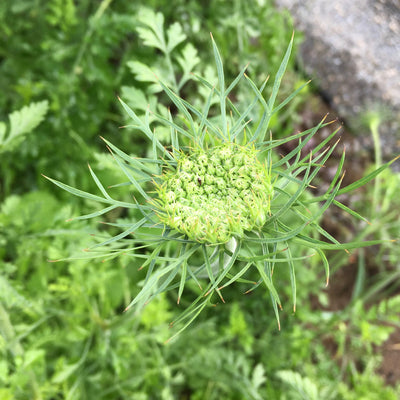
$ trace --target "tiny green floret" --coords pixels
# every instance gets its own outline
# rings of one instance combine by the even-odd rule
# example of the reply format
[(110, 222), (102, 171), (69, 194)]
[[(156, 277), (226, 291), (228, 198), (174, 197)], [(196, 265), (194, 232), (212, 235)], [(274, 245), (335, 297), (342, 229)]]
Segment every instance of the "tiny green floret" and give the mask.
[(244, 232), (259, 229), (263, 226), (270, 211), (270, 202), (273, 192), (270, 173), (267, 165), (258, 160), (258, 151), (252, 146), (243, 146), (229, 142), (206, 150), (201, 148), (192, 150), (188, 153), (180, 152), (177, 157), (177, 165), (163, 174), (160, 181), (156, 183), (157, 201), (154, 203), (157, 207), (156, 213), (164, 224), (186, 235), (191, 240), (202, 243), (216, 244), (228, 242), (232, 237), (242, 237)]

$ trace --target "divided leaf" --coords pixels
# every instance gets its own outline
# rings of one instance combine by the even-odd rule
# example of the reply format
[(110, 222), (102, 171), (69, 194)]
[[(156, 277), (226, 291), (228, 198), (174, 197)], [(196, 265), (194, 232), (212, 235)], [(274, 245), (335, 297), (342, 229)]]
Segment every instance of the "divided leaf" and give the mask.
[(140, 37), (143, 41), (146, 46), (157, 48), (164, 52), (166, 51), (166, 47), (163, 28), (164, 22), (164, 17), (162, 13), (155, 13), (151, 9), (143, 8), (139, 14), (139, 21), (145, 25), (136, 29)]
[(167, 38), (168, 38), (166, 50), (169, 53), (176, 47), (185, 40), (186, 40), (186, 36), (183, 32), (181, 25), (177, 22), (175, 22), (168, 28), (167, 33)]
[(38, 126), (46, 114), (48, 109), (48, 102), (46, 101), (32, 103), (22, 108), (21, 110), (15, 111), (9, 115), (10, 123), (10, 130), (6, 138), (6, 130), (4, 122), (0, 124), (0, 151), (10, 150), (18, 144), (25, 134), (29, 133)]

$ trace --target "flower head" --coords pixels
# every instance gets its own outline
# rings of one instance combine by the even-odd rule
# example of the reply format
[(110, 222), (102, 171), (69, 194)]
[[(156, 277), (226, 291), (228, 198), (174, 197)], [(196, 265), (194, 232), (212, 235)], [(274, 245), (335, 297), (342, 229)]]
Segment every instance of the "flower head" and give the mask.
[(162, 175), (160, 182), (155, 184), (158, 199), (155, 203), (157, 207), (156, 211), (161, 221), (166, 225), (182, 233), (186, 234), (189, 239), (201, 243), (224, 243), (230, 240), (233, 236), (241, 237), (243, 232), (261, 228), (265, 222), (267, 215), (270, 211), (270, 202), (273, 191), (268, 168), (258, 160), (257, 155), (258, 151), (252, 146), (243, 146), (229, 142), (206, 150), (199, 148), (188, 153), (180, 152), (179, 157), (176, 161), (176, 168), (170, 169)]

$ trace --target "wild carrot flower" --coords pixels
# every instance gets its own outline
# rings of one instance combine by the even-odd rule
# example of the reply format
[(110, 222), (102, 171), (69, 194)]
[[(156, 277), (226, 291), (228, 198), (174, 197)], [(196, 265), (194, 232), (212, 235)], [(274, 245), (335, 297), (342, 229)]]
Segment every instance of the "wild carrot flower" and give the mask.
[[(300, 87), (276, 107), (275, 102), (292, 47), (292, 38), (277, 74), (268, 101), (263, 94), (267, 80), (259, 88), (245, 73), (246, 67), (226, 88), (222, 61), (216, 43), (212, 42), (218, 77), (217, 86), (198, 76), (198, 83), (209, 90), (209, 97), (201, 109), (187, 102), (160, 80), (159, 84), (177, 109), (177, 115), (173, 116), (169, 111), (158, 113), (148, 110), (141, 117), (121, 100), (121, 104), (133, 121), (133, 128), (143, 133), (151, 142), (151, 158), (132, 157), (104, 139), (116, 162), (135, 190), (135, 201), (127, 202), (113, 199), (93, 171), (89, 171), (103, 196), (87, 193), (50, 178), (52, 182), (71, 193), (107, 205), (102, 210), (79, 217), (81, 219), (97, 217), (119, 207), (135, 210), (137, 218), (131, 222), (112, 224), (121, 228), (121, 233), (90, 248), (87, 257), (112, 258), (118, 256), (141, 258), (145, 260), (141, 268), (148, 268), (141, 290), (128, 306), (139, 309), (159, 293), (176, 289), (179, 303), (186, 284), (190, 279), (199, 285), (197, 298), (176, 321), (183, 324), (181, 331), (211, 302), (214, 292), (223, 301), (221, 290), (237, 281), (248, 283), (250, 292), (263, 283), (270, 292), (273, 306), (278, 323), (281, 302), (274, 284), (273, 275), (275, 266), (280, 264), (288, 268), (293, 296), (293, 309), (296, 305), (295, 264), (315, 254), (325, 269), (328, 282), (329, 268), (324, 249), (345, 250), (377, 243), (369, 242), (340, 244), (318, 224), (321, 216), (332, 203), (358, 218), (363, 218), (336, 200), (336, 196), (361, 186), (390, 164), (386, 164), (376, 171), (347, 187), (340, 189), (344, 152), (330, 186), (324, 196), (314, 197), (306, 194), (318, 172), (332, 153), (337, 144), (324, 148), (337, 132), (332, 133), (305, 156), (300, 152), (321, 127), (327, 124), (323, 121), (316, 127), (287, 138), (273, 140), (267, 130), (271, 117), (287, 104), (304, 86)], [(227, 97), (243, 80), (253, 95), (253, 101), (243, 110), (239, 110)], [(288, 154), (277, 159), (274, 150), (290, 140), (298, 140), (298, 145)], [(157, 137), (157, 128), (169, 129), (171, 145), (166, 147)], [(216, 99), (219, 106), (219, 115), (209, 112)], [(249, 120), (256, 110), (260, 117), (258, 121)], [(254, 272), (260, 277), (254, 281)], [(208, 281), (203, 288), (204, 277)], [(304, 253), (301, 249), (312, 250)]]
[(263, 226), (270, 211), (270, 203), (273, 190), (268, 165), (257, 160), (257, 151), (254, 146), (243, 146), (229, 142), (206, 150), (201, 148), (193, 149), (187, 154), (180, 152), (176, 161), (176, 167), (169, 167), (161, 177), (160, 183), (156, 183), (156, 191), (158, 198), (153, 201), (159, 219), (166, 225), (184, 234), (191, 240), (201, 243), (215, 244), (228, 242), (232, 237), (243, 238), (244, 232), (259, 229)]

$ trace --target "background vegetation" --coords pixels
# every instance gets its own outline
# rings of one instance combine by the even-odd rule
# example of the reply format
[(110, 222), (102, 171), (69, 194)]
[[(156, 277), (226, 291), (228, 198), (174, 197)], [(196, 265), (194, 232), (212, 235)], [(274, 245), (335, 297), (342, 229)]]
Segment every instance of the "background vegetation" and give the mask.
[[(371, 250), (331, 255), (333, 291), (324, 290), (324, 270), (315, 260), (297, 265), (298, 308), (295, 314), (290, 307), (290, 286), (284, 274), (277, 284), (286, 296), (287, 307), (281, 312), (281, 331), (278, 331), (268, 293), (245, 296), (236, 287), (223, 292), (227, 303), (206, 310), (194, 324), (170, 344), (162, 344), (171, 335), (167, 325), (181, 310), (173, 296), (161, 296), (148, 305), (140, 315), (122, 312), (140, 287), (144, 274), (138, 270), (141, 263), (120, 258), (112, 261), (86, 260), (53, 263), (49, 261), (81, 252), (97, 236), (109, 235), (99, 223), (67, 220), (95, 210), (93, 202), (72, 197), (41, 178), (41, 172), (93, 193), (96, 189), (85, 166), (89, 162), (103, 182), (111, 185), (122, 181), (99, 136), (105, 137), (128, 153), (145, 155), (148, 149), (134, 131), (117, 129), (127, 121), (115, 97), (119, 95), (138, 113), (157, 101), (168, 107), (168, 101), (152, 87), (147, 65), (158, 72), (182, 95), (194, 103), (203, 95), (193, 91), (190, 72), (214, 75), (209, 35), (212, 31), (232, 78), (249, 61), (249, 73), (256, 82), (275, 74), (293, 31), (289, 15), (277, 13), (269, 0), (235, 1), (212, 0), (201, 2), (185, 0), (136, 2), (81, 0), (15, 0), (0, 3), (0, 167), (0, 399), (304, 399), (398, 399), (400, 387), (387, 385), (378, 373), (382, 360), (382, 346), (399, 324), (399, 249), (393, 243)], [(400, 205), (396, 192), (400, 178), (387, 170), (378, 181), (351, 200), (359, 212), (370, 219), (371, 225), (350, 226), (333, 213), (340, 239), (399, 238), (397, 211)], [(315, 102), (315, 94), (305, 91), (273, 120), (271, 130), (275, 136), (287, 136), (304, 121), (302, 112)], [(181, 40), (177, 48), (154, 48), (146, 38), (146, 29), (157, 29)], [(282, 96), (304, 83), (292, 56), (283, 85)], [(374, 135), (379, 127), (379, 114), (366, 119)], [(240, 105), (249, 94), (239, 89), (231, 99)], [(108, 223), (126, 217), (117, 210), (106, 219)], [(131, 193), (122, 186), (119, 196), (131, 202)]]

